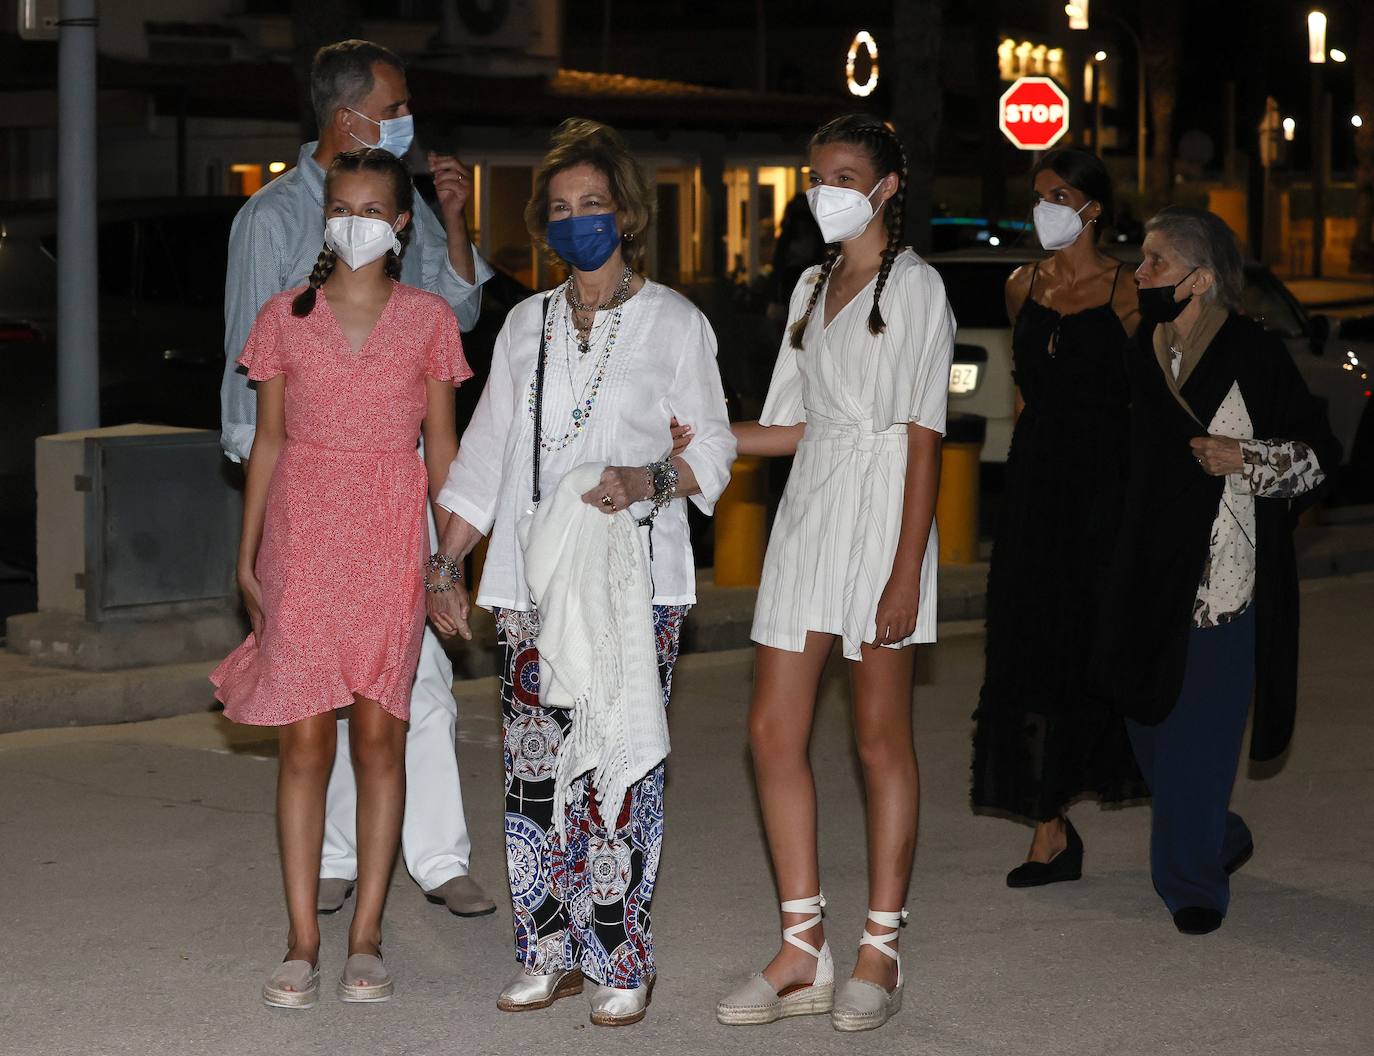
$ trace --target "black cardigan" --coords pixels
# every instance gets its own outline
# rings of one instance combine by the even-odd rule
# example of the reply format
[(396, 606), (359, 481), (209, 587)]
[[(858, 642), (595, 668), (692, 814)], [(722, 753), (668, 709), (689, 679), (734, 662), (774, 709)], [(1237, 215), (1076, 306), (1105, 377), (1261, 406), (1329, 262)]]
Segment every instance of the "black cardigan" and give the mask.
[[(1207, 433), (1174, 399), (1154, 354), (1151, 328), (1142, 327), (1128, 345), (1127, 361), (1132, 393), (1130, 479), (1102, 630), (1097, 669), (1108, 692), (1128, 717), (1153, 726), (1168, 716), (1181, 690), (1195, 600), (1225, 479), (1204, 473), (1188, 442)], [(1299, 440), (1309, 445), (1329, 477), (1339, 463), (1340, 449), (1328, 425), (1323, 405), (1310, 394), (1282, 341), (1251, 320), (1231, 314), (1180, 390), (1200, 421), (1209, 424), (1233, 384), (1238, 382), (1258, 440)], [(1249, 755), (1258, 761), (1273, 758), (1285, 749), (1291, 737), (1295, 715), (1299, 616), (1292, 499), (1256, 498), (1256, 651), (1255, 717)]]

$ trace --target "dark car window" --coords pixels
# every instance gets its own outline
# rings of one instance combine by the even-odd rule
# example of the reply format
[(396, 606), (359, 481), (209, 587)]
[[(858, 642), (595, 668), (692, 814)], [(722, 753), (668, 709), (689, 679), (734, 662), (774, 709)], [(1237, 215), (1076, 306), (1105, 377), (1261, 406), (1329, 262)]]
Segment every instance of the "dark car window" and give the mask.
[(1003, 329), (1009, 325), (1005, 303), (1005, 282), (1016, 266), (1014, 262), (993, 261), (931, 261), (944, 281), (947, 296), (959, 328)]
[(216, 211), (169, 216), (147, 225), (148, 241), (143, 262), (146, 297), (175, 298), (187, 306), (217, 308), (223, 303), (227, 260), (226, 252), (232, 216), (230, 212)]
[(1257, 320), (1269, 331), (1285, 337), (1301, 337), (1306, 331), (1305, 323), (1300, 312), (1278, 280), (1265, 270), (1257, 268), (1247, 268), (1245, 272), (1245, 285), (1242, 295), (1245, 314)]
[(56, 299), (56, 282), (55, 267), (45, 248), (37, 239), (14, 237), (0, 238), (0, 318), (22, 318), (51, 315)]
[(114, 221), (100, 224), (98, 230), (97, 262), (99, 292), (105, 296), (127, 298), (133, 296), (135, 271), (134, 264), (138, 240), (138, 225), (133, 221)]

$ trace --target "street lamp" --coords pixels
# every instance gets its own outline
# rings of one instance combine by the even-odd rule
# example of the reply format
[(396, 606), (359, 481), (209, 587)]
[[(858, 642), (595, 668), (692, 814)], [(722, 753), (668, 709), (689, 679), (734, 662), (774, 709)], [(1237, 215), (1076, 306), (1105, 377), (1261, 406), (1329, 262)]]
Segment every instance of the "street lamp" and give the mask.
[(1107, 53), (1103, 50), (1098, 50), (1093, 57), (1093, 63), (1090, 68), (1092, 77), (1091, 102), (1092, 108), (1093, 148), (1098, 154), (1102, 153), (1101, 81), (1101, 65), (1107, 58)]
[(1361, 115), (1356, 114), (1351, 116), (1350, 121), (1351, 125), (1357, 129), (1362, 127), (1363, 123)]
[(1331, 48), (1327, 53), (1332, 62), (1343, 63), (1348, 60), (1345, 52), (1339, 49)]
[(1284, 138), (1285, 142), (1292, 142), (1295, 137), (1296, 122), (1291, 116), (1283, 119), (1282, 125)]
[(1064, 10), (1069, 20), (1069, 28), (1075, 30), (1085, 30), (1089, 28), (1089, 0), (1076, 0), (1066, 4)]
[(1312, 232), (1313, 276), (1321, 278), (1324, 252), (1325, 190), (1325, 171), (1326, 145), (1324, 133), (1324, 117), (1322, 69), (1326, 61), (1326, 42), (1327, 16), (1321, 10), (1312, 10), (1307, 17), (1309, 44), (1309, 64), (1311, 68), (1311, 94), (1312, 124), (1311, 137)]
[(1327, 17), (1324, 12), (1317, 10), (1312, 10), (1307, 17), (1309, 40), (1309, 62), (1315, 64), (1323, 64), (1326, 60), (1326, 50), (1325, 45), (1326, 39)]

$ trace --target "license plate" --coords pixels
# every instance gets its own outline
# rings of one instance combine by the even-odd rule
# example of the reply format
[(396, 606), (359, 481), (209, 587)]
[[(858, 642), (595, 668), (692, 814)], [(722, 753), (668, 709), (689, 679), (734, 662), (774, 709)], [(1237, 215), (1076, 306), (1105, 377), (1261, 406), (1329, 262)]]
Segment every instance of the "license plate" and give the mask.
[(957, 364), (952, 365), (949, 387), (949, 394), (966, 394), (974, 391), (977, 387), (979, 370), (979, 364)]

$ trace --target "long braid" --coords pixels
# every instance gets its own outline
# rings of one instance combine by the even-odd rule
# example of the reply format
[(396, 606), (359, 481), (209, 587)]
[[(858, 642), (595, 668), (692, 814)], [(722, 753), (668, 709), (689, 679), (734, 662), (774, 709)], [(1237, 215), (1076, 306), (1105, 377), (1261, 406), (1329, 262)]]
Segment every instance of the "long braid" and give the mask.
[(400, 243), (400, 252), (392, 250), (388, 252), (385, 264), (385, 273), (387, 277), (395, 281), (401, 281), (402, 259), (411, 239), (412, 225), (408, 225), (395, 235)]
[(833, 245), (827, 248), (827, 255), (815, 280), (806, 310), (793, 326), (790, 333), (790, 340), (793, 347), (800, 350), (803, 346), (803, 335), (809, 323), (811, 316), (830, 274), (839, 258), (840, 250), (838, 245)]
[(317, 292), (332, 273), (337, 261), (337, 257), (334, 251), (326, 245), (321, 252), (309, 278), (307, 288), (297, 295), (292, 304), (292, 314), (296, 317), (307, 317), (314, 309), (317, 299)]
[(907, 168), (905, 154), (895, 133), (887, 132), (893, 141), (901, 161), (898, 171), (898, 188), (886, 204), (885, 219), (888, 235), (875, 288), (873, 303), (867, 322), (871, 333), (877, 335), (885, 332), (885, 322), (880, 311), (880, 299), (893, 264), (900, 250), (904, 223), (904, 202), (906, 191)]

